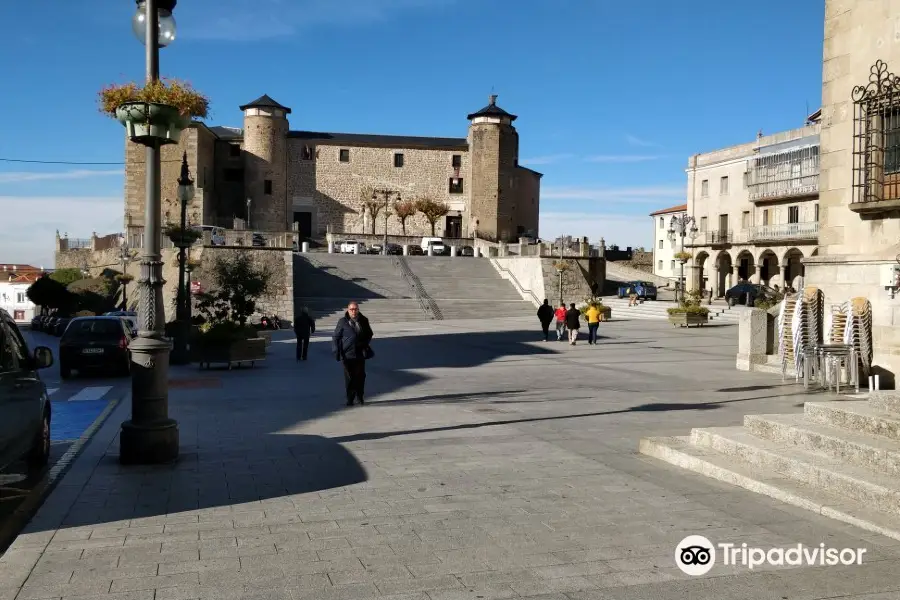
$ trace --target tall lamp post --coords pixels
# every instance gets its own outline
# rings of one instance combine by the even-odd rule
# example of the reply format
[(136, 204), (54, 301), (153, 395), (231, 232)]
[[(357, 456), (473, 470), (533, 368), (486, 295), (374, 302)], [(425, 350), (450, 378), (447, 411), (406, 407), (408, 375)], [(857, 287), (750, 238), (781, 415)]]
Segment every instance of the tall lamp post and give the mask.
[(251, 229), (251, 223), (250, 219), (252, 199), (249, 196), (246, 200), (246, 208), (247, 206), (246, 215), (246, 227), (248, 231)]
[(388, 222), (389, 202), (391, 197), (396, 194), (397, 198), (397, 202), (401, 202), (401, 193), (398, 191), (391, 191), (393, 190), (379, 188), (374, 190), (372, 196), (373, 201), (377, 200), (380, 195), (384, 200), (384, 205), (385, 223), (383, 239), (382, 255), (387, 255), (388, 249)]
[[(168, 416), (168, 372), (170, 345), (165, 336), (165, 325), (161, 250), (160, 151), (162, 139), (152, 137), (142, 142), (146, 147), (146, 193), (144, 246), (140, 261), (140, 277), (138, 284), (140, 294), (139, 327), (138, 335), (129, 346), (132, 362), (132, 396), (131, 419), (122, 423), (120, 435), (120, 462), (124, 464), (155, 464), (173, 462), (179, 455), (179, 439), (177, 422)], [(159, 48), (167, 45), (175, 39), (175, 23), (172, 13), (177, 0), (137, 0), (137, 10), (132, 20), (133, 33), (146, 45), (146, 82), (151, 83), (159, 81)]]
[[(684, 252), (684, 240), (686, 236), (690, 235), (693, 240), (698, 231), (695, 225), (695, 221), (693, 217), (687, 214), (679, 216), (675, 215), (671, 219), (668, 232), (670, 240), (674, 241), (676, 237), (680, 237), (681, 243), (681, 252)], [(680, 260), (680, 275), (679, 286), (681, 289), (681, 299), (683, 300), (685, 296), (684, 291), (685, 284), (684, 279), (684, 270), (685, 260)], [(678, 299), (676, 289), (676, 302)]]
[(187, 207), (194, 198), (195, 190), (187, 161), (187, 155), (184, 151), (180, 176), (178, 180), (177, 196), (180, 203), (180, 230), (182, 234), (182, 238), (178, 244), (179, 250), (178, 260), (179, 270), (178, 283), (176, 299), (176, 314), (177, 328), (173, 356), (173, 363), (182, 365), (189, 363), (188, 348), (188, 338), (190, 330), (189, 318), (187, 314), (189, 298), (186, 288), (185, 273), (187, 248), (196, 240), (187, 234)]

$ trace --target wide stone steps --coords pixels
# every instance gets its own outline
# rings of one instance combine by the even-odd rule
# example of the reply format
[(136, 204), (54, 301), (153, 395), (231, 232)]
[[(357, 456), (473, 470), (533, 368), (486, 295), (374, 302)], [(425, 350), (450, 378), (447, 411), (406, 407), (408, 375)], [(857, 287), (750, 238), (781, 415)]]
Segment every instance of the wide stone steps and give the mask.
[(640, 441), (640, 452), (714, 478), (884, 534), (900, 540), (900, 394), (889, 392), (872, 393), (869, 400), (806, 402), (803, 413), (745, 416), (743, 427), (694, 428), (688, 437), (650, 438)]
[[(678, 306), (677, 302), (659, 300), (655, 301), (647, 300), (635, 306), (630, 306), (627, 299), (603, 297), (603, 303), (612, 308), (612, 319), (668, 319), (667, 309)], [(731, 308), (721, 305), (706, 306), (710, 309), (709, 321), (738, 323), (741, 309), (740, 307)]]

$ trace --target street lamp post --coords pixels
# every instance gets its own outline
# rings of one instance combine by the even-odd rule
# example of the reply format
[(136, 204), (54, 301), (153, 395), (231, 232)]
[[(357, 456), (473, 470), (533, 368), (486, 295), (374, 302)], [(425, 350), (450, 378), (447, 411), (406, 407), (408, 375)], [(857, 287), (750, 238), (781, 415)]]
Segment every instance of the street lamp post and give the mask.
[(247, 219), (246, 220), (246, 227), (248, 231), (251, 229), (251, 223), (250, 216), (252, 200), (249, 196), (246, 200), (246, 208), (247, 206), (246, 215)]
[[(681, 243), (681, 252), (684, 252), (684, 239), (689, 234), (692, 238), (696, 236), (698, 230), (694, 224), (695, 220), (692, 216), (684, 214), (680, 216), (675, 215), (671, 219), (668, 232), (670, 239), (674, 241), (675, 237), (680, 237)], [(681, 299), (685, 299), (684, 286), (685, 288), (684, 271), (685, 260), (680, 260), (680, 273), (679, 288), (681, 288)], [(676, 301), (678, 300), (676, 288)]]
[(182, 239), (179, 245), (179, 254), (178, 258), (179, 270), (178, 283), (176, 299), (176, 318), (177, 324), (173, 360), (174, 364), (185, 364), (189, 363), (188, 350), (188, 340), (190, 329), (189, 318), (187, 314), (188, 295), (185, 287), (186, 243), (192, 239), (184, 235), (187, 229), (187, 208), (194, 196), (195, 190), (194, 185), (187, 162), (187, 153), (184, 151), (180, 176), (178, 180), (177, 196), (180, 203), (180, 229), (182, 233)]
[[(168, 417), (168, 372), (170, 344), (165, 337), (165, 324), (161, 251), (160, 151), (161, 143), (159, 138), (151, 138), (143, 142), (146, 146), (146, 194), (144, 247), (140, 262), (140, 277), (138, 284), (140, 293), (139, 328), (138, 335), (129, 346), (132, 362), (132, 396), (131, 419), (122, 423), (120, 435), (120, 461), (124, 464), (152, 464), (167, 463), (177, 459), (179, 451), (178, 423)], [(132, 21), (133, 30), (146, 46), (146, 81), (150, 84), (159, 80), (159, 48), (168, 45), (175, 37), (175, 22), (171, 15), (177, 0), (137, 0), (137, 11)]]
[(399, 191), (393, 191), (389, 189), (383, 189), (379, 188), (374, 190), (372, 196), (373, 201), (377, 200), (380, 195), (384, 200), (384, 205), (385, 223), (383, 239), (382, 255), (387, 255), (388, 249), (388, 222), (389, 202), (392, 195), (397, 194), (397, 202), (401, 202), (401, 195)]

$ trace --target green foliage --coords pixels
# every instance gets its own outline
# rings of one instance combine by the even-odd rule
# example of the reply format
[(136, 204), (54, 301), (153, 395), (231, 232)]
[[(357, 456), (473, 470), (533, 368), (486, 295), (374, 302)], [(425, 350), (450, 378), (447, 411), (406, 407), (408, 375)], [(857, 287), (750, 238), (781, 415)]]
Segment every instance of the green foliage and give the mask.
[(700, 306), (703, 295), (701, 290), (696, 289), (688, 291), (684, 294), (684, 298), (679, 302), (680, 306), (667, 309), (668, 315), (685, 314), (691, 314), (708, 315), (710, 311), (707, 307)]
[(781, 291), (776, 291), (772, 298), (757, 297), (754, 303), (754, 307), (768, 310), (782, 302), (784, 298), (784, 293)]
[(78, 310), (86, 310), (98, 314), (102, 314), (115, 308), (115, 295), (117, 288), (112, 279), (107, 277), (97, 277), (77, 280), (68, 285), (67, 290), (75, 299), (75, 304)]
[(72, 283), (85, 278), (80, 268), (65, 268), (63, 269), (58, 269), (49, 275), (50, 279), (58, 282), (64, 286), (67, 286)]
[(35, 304), (44, 308), (54, 310), (61, 310), (68, 309), (73, 303), (72, 294), (67, 290), (65, 285), (54, 279), (48, 276), (44, 276), (31, 284), (26, 292), (28, 299)]
[(192, 245), (202, 237), (202, 232), (192, 227), (187, 227), (183, 228), (179, 225), (169, 224), (164, 229), (164, 233), (173, 243), (177, 247), (187, 247)]
[(117, 108), (124, 104), (132, 102), (142, 102), (163, 104), (175, 107), (182, 116), (198, 118), (207, 118), (209, 110), (209, 99), (204, 95), (198, 92), (188, 83), (173, 79), (163, 78), (140, 86), (134, 83), (107, 86), (102, 89), (99, 94), (100, 111), (115, 118)]
[(200, 345), (213, 346), (226, 345), (236, 341), (258, 338), (258, 331), (252, 327), (247, 325), (242, 325), (232, 321), (222, 321), (217, 323), (201, 327), (195, 341)]
[(266, 293), (272, 284), (274, 273), (265, 266), (255, 264), (246, 250), (229, 256), (217, 255), (209, 272), (216, 285), (215, 290), (199, 294), (197, 306), (198, 316), (194, 322), (199, 325), (207, 325), (208, 329), (220, 324), (229, 322), (243, 327), (249, 318), (256, 310), (256, 301)]
[(594, 296), (587, 298), (584, 302), (584, 306), (580, 307), (580, 311), (582, 316), (586, 318), (587, 311), (592, 307), (596, 308), (598, 311), (603, 312), (607, 307), (602, 303), (602, 299), (599, 297)]

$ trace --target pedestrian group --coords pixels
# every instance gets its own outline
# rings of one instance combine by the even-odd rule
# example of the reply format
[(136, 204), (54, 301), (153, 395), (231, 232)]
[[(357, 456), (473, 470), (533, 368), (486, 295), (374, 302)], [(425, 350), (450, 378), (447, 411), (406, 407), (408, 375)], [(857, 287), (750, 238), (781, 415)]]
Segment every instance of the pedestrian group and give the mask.
[[(576, 308), (575, 303), (570, 303), (568, 310), (564, 302), (554, 310), (549, 304), (548, 299), (544, 299), (543, 303), (538, 309), (537, 316), (541, 324), (544, 340), (548, 342), (550, 325), (555, 318), (557, 341), (563, 341), (567, 335), (570, 345), (576, 345), (581, 324), (582, 312)], [(584, 315), (588, 322), (588, 345), (594, 345), (598, 340), (597, 330), (602, 319), (602, 313), (594, 306), (590, 305)]]

